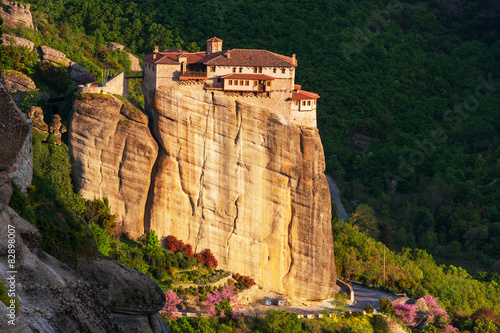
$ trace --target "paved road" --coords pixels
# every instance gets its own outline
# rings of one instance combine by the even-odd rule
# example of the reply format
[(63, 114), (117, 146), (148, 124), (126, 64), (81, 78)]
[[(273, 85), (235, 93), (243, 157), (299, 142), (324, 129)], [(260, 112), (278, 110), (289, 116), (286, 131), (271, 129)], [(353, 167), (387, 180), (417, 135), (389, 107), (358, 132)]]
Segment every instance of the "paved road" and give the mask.
[(340, 192), (332, 177), (328, 175), (326, 175), (329, 186), (331, 196), (332, 204), (334, 201), (337, 205), (339, 209), (338, 217), (344, 221), (348, 221), (349, 218), (342, 204), (340, 197)]
[(395, 300), (400, 297), (395, 295), (379, 291), (380, 290), (374, 289), (364, 288), (361, 286), (353, 283), (352, 286), (354, 292), (355, 298), (355, 303), (348, 308), (352, 311), (355, 310), (363, 310), (366, 304), (370, 303), (375, 309), (379, 308), (378, 300), (381, 298), (387, 298), (391, 299), (391, 301)]

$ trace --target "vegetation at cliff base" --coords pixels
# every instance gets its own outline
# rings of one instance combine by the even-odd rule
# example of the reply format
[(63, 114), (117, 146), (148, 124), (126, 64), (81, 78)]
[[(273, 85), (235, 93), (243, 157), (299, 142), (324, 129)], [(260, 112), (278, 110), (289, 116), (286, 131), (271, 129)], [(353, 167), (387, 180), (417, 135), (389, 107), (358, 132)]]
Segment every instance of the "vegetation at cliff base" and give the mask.
[(73, 192), (70, 174), (69, 150), (65, 144), (57, 145), (43, 142), (45, 135), (33, 132), (33, 178), (32, 185), (28, 186), (28, 194), (27, 198), (14, 184), (14, 191), (9, 204), (14, 209), (24, 218), (33, 224), (40, 232), (42, 236), (42, 249), (72, 267), (76, 266), (78, 257), (94, 256), (97, 252), (93, 237), (79, 217), (85, 210), (85, 201), (80, 195)]

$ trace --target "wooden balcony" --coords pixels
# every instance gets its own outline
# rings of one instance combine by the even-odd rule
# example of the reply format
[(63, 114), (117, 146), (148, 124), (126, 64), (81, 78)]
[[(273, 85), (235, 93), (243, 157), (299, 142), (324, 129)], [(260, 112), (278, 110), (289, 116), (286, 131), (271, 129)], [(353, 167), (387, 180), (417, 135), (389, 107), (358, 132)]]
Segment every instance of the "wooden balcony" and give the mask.
[(207, 78), (207, 72), (193, 71), (184, 71), (179, 74), (179, 80), (206, 80)]

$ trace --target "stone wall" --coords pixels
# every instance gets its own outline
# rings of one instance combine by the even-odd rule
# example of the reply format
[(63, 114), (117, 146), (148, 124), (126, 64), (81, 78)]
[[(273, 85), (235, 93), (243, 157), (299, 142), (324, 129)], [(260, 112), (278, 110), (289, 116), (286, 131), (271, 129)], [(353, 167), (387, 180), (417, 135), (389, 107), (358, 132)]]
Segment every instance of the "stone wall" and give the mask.
[(292, 110), (291, 113), (290, 117), (290, 121), (295, 124), (301, 126), (313, 127), (317, 127), (316, 108), (312, 109), (314, 110), (308, 111), (298, 111)]
[(354, 304), (354, 294), (353, 290), (351, 286), (345, 282), (339, 279), (337, 279), (336, 281), (337, 287), (338, 285), (341, 289), (340, 292), (343, 292), (348, 294), (347, 303), (351, 305)]
[(128, 80), (125, 79), (125, 72), (121, 72), (112, 78), (102, 86), (96, 84), (92, 84), (80, 85), (77, 90), (81, 93), (101, 93), (114, 94), (126, 97), (128, 97)]
[(15, 159), (13, 163), (9, 169), (9, 175), (10, 179), (14, 181), (21, 189), (26, 195), (27, 191), (27, 187), (31, 184), (33, 175), (33, 171), (32, 167), (33, 163), (32, 138), (32, 120), (28, 120), (29, 125), (29, 132), (21, 149)]

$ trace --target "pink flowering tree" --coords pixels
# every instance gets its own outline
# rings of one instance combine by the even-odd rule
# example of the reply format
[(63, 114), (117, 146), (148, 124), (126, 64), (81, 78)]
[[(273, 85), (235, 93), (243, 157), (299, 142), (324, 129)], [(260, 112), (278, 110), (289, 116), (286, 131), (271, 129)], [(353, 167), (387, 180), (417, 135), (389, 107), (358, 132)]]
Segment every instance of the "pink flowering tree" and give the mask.
[(224, 318), (235, 318), (238, 314), (240, 309), (238, 305), (237, 306), (238, 295), (233, 294), (234, 286), (226, 286), (221, 291), (215, 290), (214, 292), (206, 294), (206, 301), (202, 302), (203, 309), (207, 311), (209, 315), (213, 317)]
[(416, 309), (415, 305), (410, 304), (398, 303), (393, 303), (394, 311), (395, 315), (403, 320), (403, 323), (407, 326), (414, 324), (414, 320), (416, 315)]
[(160, 311), (161, 315), (165, 317), (169, 321), (173, 320), (174, 319), (179, 316), (180, 313), (178, 311), (177, 307), (176, 307), (181, 301), (177, 295), (171, 290), (168, 290), (165, 294), (166, 301), (165, 304), (164, 308)]
[(437, 303), (437, 299), (429, 295), (424, 296), (424, 300), (427, 306), (429, 315), (429, 322), (433, 322), (435, 326), (439, 328), (439, 332), (445, 333), (458, 332), (458, 329), (449, 324), (449, 317), (446, 311)]

